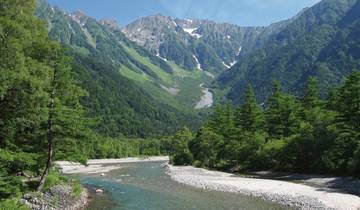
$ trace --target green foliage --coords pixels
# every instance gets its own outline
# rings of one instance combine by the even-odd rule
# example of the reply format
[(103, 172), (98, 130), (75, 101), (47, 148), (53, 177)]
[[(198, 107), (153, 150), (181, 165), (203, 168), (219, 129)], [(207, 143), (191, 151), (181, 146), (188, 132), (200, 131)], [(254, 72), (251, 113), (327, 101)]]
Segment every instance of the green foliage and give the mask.
[(187, 165), (191, 164), (193, 160), (193, 156), (189, 149), (188, 145), (192, 138), (192, 134), (190, 130), (186, 127), (176, 133), (173, 139), (173, 142), (174, 154), (172, 157), (172, 163), (175, 165)]
[(189, 142), (189, 146), (190, 150), (193, 155), (195, 161), (197, 161), (196, 165), (199, 166), (207, 167), (212, 168), (216, 168), (216, 164), (217, 162), (221, 157), (222, 149), (224, 145), (223, 138), (222, 136), (217, 134), (206, 127), (202, 127), (197, 134), (196, 138), (195, 138)]
[(54, 170), (50, 170), (49, 173), (49, 174), (45, 182), (44, 187), (45, 190), (57, 185), (64, 183), (65, 183), (66, 179), (62, 176), (60, 175), (58, 171)]
[(74, 180), (74, 182), (73, 180), (71, 184), (72, 188), (72, 193), (75, 198), (80, 198), (81, 195), (83, 191), (83, 187), (82, 186), (78, 180)]
[(296, 115), (298, 107), (298, 105), (293, 96), (287, 95), (281, 92), (280, 88), (280, 84), (278, 82), (274, 82), (273, 94), (268, 103), (268, 108), (266, 112), (266, 119), (267, 131), (270, 137), (275, 138), (287, 137), (295, 133), (298, 128), (299, 124), (299, 120)]
[[(197, 166), (236, 171), (257, 170), (271, 170), (306, 173), (331, 173), (335, 174), (359, 176), (360, 132), (359, 126), (360, 112), (360, 71), (354, 71), (346, 80), (345, 84), (333, 91), (327, 100), (321, 100), (319, 96), (318, 85), (314, 78), (309, 78), (302, 97), (298, 98), (283, 93), (278, 82), (274, 82), (273, 94), (269, 100), (268, 106), (263, 111), (256, 103), (255, 97), (250, 88), (246, 91), (246, 99), (243, 105), (236, 107), (229, 105), (224, 105), (216, 107), (212, 116), (197, 133), (195, 138), (189, 142), (188, 146), (191, 152), (188, 156), (193, 156), (193, 164)], [(182, 150), (175, 150), (175, 155), (184, 154), (186, 143), (178, 147)], [(265, 113), (265, 121), (263, 121), (263, 113)]]
[(0, 200), (0, 210), (29, 210), (31, 209), (27, 206), (21, 203), (20, 202), (19, 200), (15, 199), (9, 199), (5, 200)]
[(261, 129), (264, 123), (264, 116), (262, 111), (258, 105), (252, 88), (253, 87), (249, 86), (245, 94), (245, 100), (243, 104), (238, 111), (236, 118), (236, 124), (240, 125), (241, 130), (253, 132), (258, 131)]

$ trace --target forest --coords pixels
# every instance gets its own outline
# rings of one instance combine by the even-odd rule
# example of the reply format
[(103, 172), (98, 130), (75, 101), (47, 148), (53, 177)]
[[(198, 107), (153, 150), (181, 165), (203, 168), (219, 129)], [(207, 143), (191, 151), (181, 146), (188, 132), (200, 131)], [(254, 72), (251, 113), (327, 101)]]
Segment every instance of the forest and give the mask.
[(343, 85), (330, 91), (326, 99), (321, 99), (316, 79), (310, 76), (301, 97), (296, 97), (282, 91), (280, 83), (276, 81), (273, 82), (272, 94), (266, 103), (261, 105), (257, 104), (253, 89), (250, 85), (244, 94), (245, 99), (242, 105), (236, 106), (229, 104), (217, 106), (212, 116), (193, 137), (189, 129), (184, 129), (178, 132), (174, 137), (176, 144), (172, 160), (175, 165), (194, 165), (200, 167), (229, 171), (244, 172), (258, 170), (269, 170), (285, 172), (311, 173), (360, 176), (360, 71), (354, 71), (346, 80)]
[(88, 158), (115, 158), (146, 155), (158, 155), (166, 152), (159, 140), (129, 139), (124, 137), (112, 138), (97, 133), (99, 120), (92, 117), (82, 105), (88, 96), (88, 92), (80, 86), (73, 58), (68, 56), (66, 50), (48, 37), (48, 32), (44, 23), (33, 16), (36, 1), (6, 0), (0, 2), (0, 91), (0, 209), (28, 209), (19, 203), (19, 199), (27, 192), (36, 190), (41, 191), (58, 183), (65, 178), (58, 175), (52, 164), (54, 160), (68, 160), (77, 161), (85, 164)]

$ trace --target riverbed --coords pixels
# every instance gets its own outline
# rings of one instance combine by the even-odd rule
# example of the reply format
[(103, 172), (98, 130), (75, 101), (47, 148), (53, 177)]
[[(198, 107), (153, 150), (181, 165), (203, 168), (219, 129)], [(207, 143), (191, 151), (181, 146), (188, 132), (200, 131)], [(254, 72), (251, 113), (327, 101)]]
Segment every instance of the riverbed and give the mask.
[(201, 101), (198, 101), (195, 107), (195, 109), (199, 109), (211, 107), (213, 104), (213, 93), (208, 89), (210, 88), (203, 88), (204, 84), (202, 84), (201, 83), (200, 88), (202, 88), (203, 95), (200, 100)]
[(102, 188), (106, 193), (96, 196), (87, 208), (87, 210), (141, 210), (145, 209), (150, 210), (205, 210), (238, 209), (242, 210), (263, 209), (272, 209), (274, 210), (289, 209), (274, 203), (242, 195), (224, 192), (210, 191), (189, 186), (174, 181), (170, 176), (166, 174), (163, 166), (165, 162), (143, 162), (125, 163), (117, 164), (118, 168), (108, 172), (103, 177), (98, 174), (81, 174), (80, 177), (82, 183), (93, 188)]

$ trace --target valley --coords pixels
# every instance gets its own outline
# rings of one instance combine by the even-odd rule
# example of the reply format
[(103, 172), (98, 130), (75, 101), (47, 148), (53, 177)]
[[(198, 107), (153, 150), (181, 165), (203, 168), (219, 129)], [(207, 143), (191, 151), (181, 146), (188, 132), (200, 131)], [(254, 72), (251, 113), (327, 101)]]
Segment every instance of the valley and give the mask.
[[(183, 2), (175, 8), (164, 1), (141, 1), (143, 8), (134, 0), (91, 2), (47, 0), (1, 0), (0, 9), (0, 210), (121, 209), (249, 209), (358, 209), (360, 204), (358, 188), (360, 169), (360, 0), (314, 0), (310, 3), (280, 0), (269, 3), (247, 0), (226, 4), (217, 0), (205, 0), (203, 6), (194, 0)], [(245, 17), (254, 17), (253, 24), (239, 24), (250, 20)], [(206, 14), (217, 13), (209, 20)], [(221, 21), (231, 17), (229, 23)], [(274, 20), (265, 24), (264, 19)]]

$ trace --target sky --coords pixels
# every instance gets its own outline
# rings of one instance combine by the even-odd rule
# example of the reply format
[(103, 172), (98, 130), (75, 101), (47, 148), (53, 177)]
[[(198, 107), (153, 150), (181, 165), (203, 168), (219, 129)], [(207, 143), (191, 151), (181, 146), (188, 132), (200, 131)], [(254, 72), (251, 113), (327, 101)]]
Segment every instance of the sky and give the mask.
[(231, 23), (242, 26), (264, 26), (278, 21), (287, 19), (295, 15), (304, 8), (315, 4), (321, 0), (48, 0), (50, 4), (55, 5), (69, 12), (79, 10), (84, 12), (89, 16), (94, 17), (98, 19), (105, 18), (117, 20), (120, 25), (123, 26), (141, 17), (157, 14), (180, 18), (186, 18), (207, 19), (215, 21), (219, 23)]

